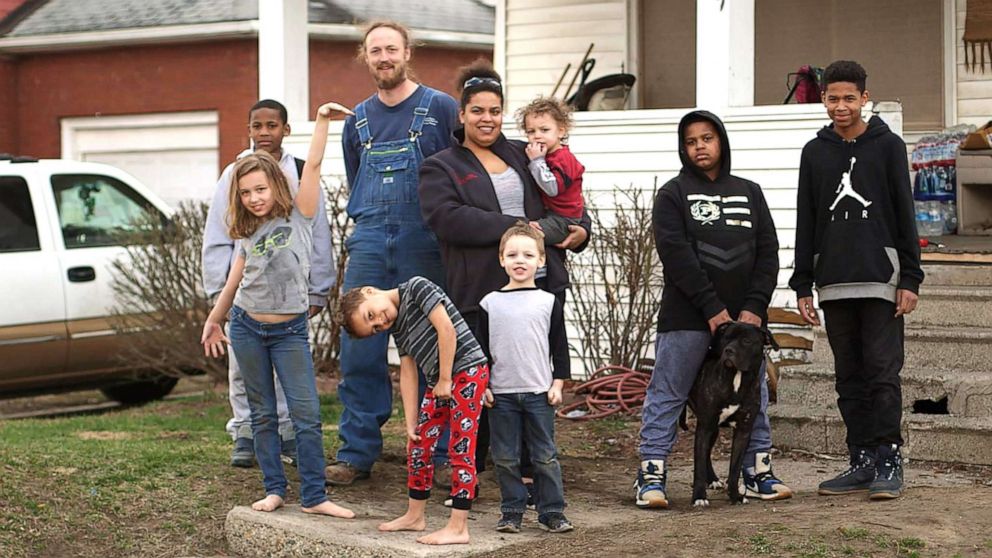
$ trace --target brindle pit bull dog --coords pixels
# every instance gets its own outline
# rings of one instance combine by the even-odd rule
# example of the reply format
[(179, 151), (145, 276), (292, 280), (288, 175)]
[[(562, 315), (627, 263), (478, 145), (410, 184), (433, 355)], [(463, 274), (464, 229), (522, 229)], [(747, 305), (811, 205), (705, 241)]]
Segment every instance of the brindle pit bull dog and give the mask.
[(733, 434), (729, 478), (726, 485), (731, 503), (748, 503), (739, 490), (744, 455), (748, 445), (753, 424), (760, 407), (760, 391), (759, 374), (766, 344), (776, 349), (777, 345), (768, 331), (749, 324), (730, 321), (718, 327), (712, 339), (709, 352), (690, 392), (688, 403), (697, 419), (694, 446), (693, 507), (708, 506), (707, 487), (716, 489), (724, 487), (713, 469), (711, 452), (717, 438), (720, 424), (725, 422), (733, 426)]

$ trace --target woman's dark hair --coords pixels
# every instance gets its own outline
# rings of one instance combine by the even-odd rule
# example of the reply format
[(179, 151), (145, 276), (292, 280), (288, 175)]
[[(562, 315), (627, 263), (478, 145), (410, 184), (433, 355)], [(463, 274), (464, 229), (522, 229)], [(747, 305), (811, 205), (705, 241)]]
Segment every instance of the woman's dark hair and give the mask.
[(480, 92), (491, 92), (497, 95), (502, 103), (504, 100), (502, 82), (500, 75), (495, 70), (489, 60), (481, 58), (466, 66), (459, 68), (456, 86), (456, 90), (460, 93), (460, 107), (464, 109), (473, 95)]
[(844, 60), (839, 60), (828, 65), (823, 74), (823, 84), (824, 90), (830, 83), (841, 82), (846, 82), (855, 84), (860, 92), (865, 92), (867, 75), (865, 70), (861, 65), (854, 61)]

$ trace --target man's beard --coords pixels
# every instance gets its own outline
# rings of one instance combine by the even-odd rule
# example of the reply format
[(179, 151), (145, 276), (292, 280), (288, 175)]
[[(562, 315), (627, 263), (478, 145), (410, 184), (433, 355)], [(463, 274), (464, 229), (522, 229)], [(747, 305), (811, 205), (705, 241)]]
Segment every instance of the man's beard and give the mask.
[(384, 77), (380, 76), (378, 67), (373, 73), (373, 76), (377, 84), (378, 89), (383, 90), (390, 90), (402, 84), (407, 78), (407, 74), (405, 66), (396, 66), (394, 65), (392, 69), (394, 70), (392, 75), (389, 77)]

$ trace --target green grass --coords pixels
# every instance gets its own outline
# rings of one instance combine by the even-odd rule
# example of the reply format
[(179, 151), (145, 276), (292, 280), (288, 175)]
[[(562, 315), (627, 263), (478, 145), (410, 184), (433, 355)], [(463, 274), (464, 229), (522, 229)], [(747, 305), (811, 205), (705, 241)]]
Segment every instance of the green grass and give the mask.
[[(0, 422), (0, 545), (5, 556), (65, 555), (82, 556), (154, 555), (158, 544), (164, 549), (184, 548), (187, 554), (224, 552), (222, 521), (230, 507), (258, 494), (260, 486), (258, 469), (235, 471), (227, 465), (231, 442), (223, 427), (231, 412), (226, 397), (211, 393), (95, 415)], [(321, 396), (323, 425), (336, 425), (340, 406), (334, 396)], [(337, 443), (336, 433), (325, 427), (325, 453), (331, 454)]]

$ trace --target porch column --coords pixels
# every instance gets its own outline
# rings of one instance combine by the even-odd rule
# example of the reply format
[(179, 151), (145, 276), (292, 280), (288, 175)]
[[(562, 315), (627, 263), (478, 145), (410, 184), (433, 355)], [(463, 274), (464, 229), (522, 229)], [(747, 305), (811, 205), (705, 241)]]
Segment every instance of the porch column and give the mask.
[(270, 98), (282, 102), (287, 108), (291, 121), (306, 121), (311, 119), (309, 104), (309, 75), (307, 17), (307, 0), (258, 0), (259, 25), (258, 42), (259, 53), (258, 57), (259, 99)]
[(754, 106), (754, 0), (697, 0), (696, 58), (697, 62), (696, 81), (697, 107), (718, 110), (728, 107)]

